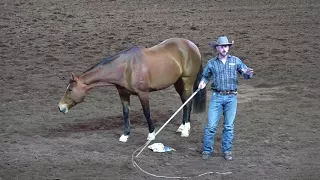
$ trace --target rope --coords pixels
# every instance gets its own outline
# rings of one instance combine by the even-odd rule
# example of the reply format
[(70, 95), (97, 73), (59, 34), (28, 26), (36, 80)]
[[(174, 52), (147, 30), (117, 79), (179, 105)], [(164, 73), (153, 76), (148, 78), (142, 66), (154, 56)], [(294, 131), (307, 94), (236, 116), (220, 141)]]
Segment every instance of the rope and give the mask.
[(132, 158), (131, 158), (133, 166), (136, 168), (137, 168), (141, 171), (146, 174), (157, 178), (174, 179), (192, 179), (206, 175), (211, 174), (216, 174), (225, 175), (232, 174), (232, 172), (208, 172), (193, 176), (164, 176), (158, 175), (151, 173), (148, 172), (140, 167), (134, 159), (135, 158), (134, 155), (140, 148), (139, 148), (132, 153)]
[[(136, 168), (137, 168), (144, 173), (154, 177), (160, 178), (173, 179), (189, 179), (197, 177), (199, 177), (210, 174), (215, 174), (213, 173), (224, 175), (230, 174), (233, 172), (227, 172), (223, 173), (219, 172), (208, 172), (204, 173), (194, 176), (190, 176), (186, 177), (182, 176), (162, 176), (153, 174), (148, 172), (144, 170), (138, 165), (134, 159), (134, 158), (139, 156), (142, 152), (152, 140), (148, 140), (142, 148), (139, 148), (132, 153), (132, 158), (131, 158), (133, 166)], [(199, 87), (185, 102), (167, 121), (155, 134), (155, 136), (165, 127), (180, 110), (197, 94), (201, 89)], [(137, 155), (135, 157), (134, 154), (140, 149), (141, 149)]]

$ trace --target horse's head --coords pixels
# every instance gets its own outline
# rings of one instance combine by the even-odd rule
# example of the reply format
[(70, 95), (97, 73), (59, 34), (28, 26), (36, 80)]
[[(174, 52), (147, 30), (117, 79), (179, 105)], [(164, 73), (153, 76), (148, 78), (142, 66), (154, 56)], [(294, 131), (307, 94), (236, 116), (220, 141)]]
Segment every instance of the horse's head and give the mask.
[(84, 99), (86, 95), (88, 90), (86, 85), (73, 73), (71, 73), (71, 77), (69, 85), (67, 87), (66, 91), (64, 95), (60, 101), (58, 106), (61, 113), (67, 113), (69, 109), (70, 109), (77, 104), (82, 102)]

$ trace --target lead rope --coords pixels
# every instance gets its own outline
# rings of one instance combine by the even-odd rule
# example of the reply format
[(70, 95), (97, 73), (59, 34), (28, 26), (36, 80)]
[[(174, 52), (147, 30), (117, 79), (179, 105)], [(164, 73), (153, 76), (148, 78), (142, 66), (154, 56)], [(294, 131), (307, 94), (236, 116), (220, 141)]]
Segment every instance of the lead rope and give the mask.
[[(133, 166), (136, 168), (137, 168), (144, 173), (154, 177), (160, 178), (173, 179), (188, 179), (198, 177), (205, 175), (217, 173), (215, 174), (221, 174), (223, 175), (230, 174), (233, 172), (227, 172), (223, 173), (217, 172), (208, 172), (200, 174), (199, 175), (186, 177), (182, 176), (162, 176), (153, 174), (148, 172), (144, 170), (138, 165), (134, 159), (134, 158), (139, 156), (142, 152), (152, 140), (148, 140), (143, 147), (139, 148), (132, 153), (132, 158), (131, 158)], [(155, 138), (159, 132), (165, 127), (180, 110), (197, 94), (201, 89), (199, 87), (185, 102), (167, 121), (155, 134)], [(137, 155), (135, 157), (134, 154), (140, 149), (141, 149)]]

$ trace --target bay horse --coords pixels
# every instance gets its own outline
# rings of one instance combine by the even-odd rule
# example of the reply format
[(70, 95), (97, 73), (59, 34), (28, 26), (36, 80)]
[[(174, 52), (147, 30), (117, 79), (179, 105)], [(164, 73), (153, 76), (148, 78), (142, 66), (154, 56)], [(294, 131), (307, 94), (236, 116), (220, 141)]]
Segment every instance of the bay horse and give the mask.
[[(180, 96), (182, 103), (186, 101), (198, 87), (203, 69), (201, 61), (201, 55), (197, 46), (189, 40), (180, 38), (170, 38), (157, 45), (149, 48), (139, 47), (133, 47), (118, 53), (110, 57), (102, 59), (101, 61), (86, 71), (82, 75), (78, 76), (71, 72), (71, 78), (64, 95), (58, 104), (60, 112), (66, 113), (75, 105), (82, 102), (91, 89), (98, 86), (116, 86), (123, 106), (124, 130), (124, 134), (120, 137), (119, 141), (126, 142), (130, 134), (130, 121), (129, 117), (130, 101), (130, 96), (135, 94), (139, 98), (149, 129), (147, 140), (155, 140), (155, 128), (150, 116), (149, 99), (149, 93), (153, 91), (161, 90), (173, 85)], [(195, 95), (194, 100), (188, 103), (183, 108), (182, 124), (178, 128), (177, 132), (181, 132), (181, 137), (188, 137), (190, 129), (190, 115), (192, 102), (195, 113), (197, 113), (205, 111), (206, 105), (206, 92), (204, 88)]]

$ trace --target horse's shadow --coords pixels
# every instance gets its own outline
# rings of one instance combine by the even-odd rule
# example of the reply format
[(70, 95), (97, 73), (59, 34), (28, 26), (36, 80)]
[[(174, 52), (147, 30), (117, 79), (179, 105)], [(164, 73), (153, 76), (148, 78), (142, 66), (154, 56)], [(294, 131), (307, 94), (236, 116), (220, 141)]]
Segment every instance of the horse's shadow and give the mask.
[[(118, 115), (102, 117), (89, 119), (85, 122), (83, 122), (77, 123), (77, 119), (74, 120), (74, 122), (68, 123), (61, 123), (58, 127), (50, 129), (49, 130), (50, 134), (53, 135), (61, 136), (72, 133), (90, 132), (99, 131), (107, 131), (105, 130), (112, 131), (122, 131), (123, 129), (123, 124), (124, 122), (122, 113)], [(130, 127), (133, 129), (142, 127), (143, 128), (148, 126), (143, 115), (142, 110), (141, 111), (132, 111), (130, 114), (130, 123), (134, 126)], [(155, 111), (151, 114), (153, 115), (153, 119), (156, 125), (159, 122), (158, 126), (162, 125), (165, 121), (167, 118), (168, 120), (171, 115), (172, 111), (163, 112), (157, 111)], [(177, 123), (178, 125), (178, 120)]]

